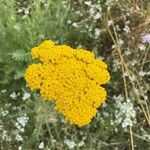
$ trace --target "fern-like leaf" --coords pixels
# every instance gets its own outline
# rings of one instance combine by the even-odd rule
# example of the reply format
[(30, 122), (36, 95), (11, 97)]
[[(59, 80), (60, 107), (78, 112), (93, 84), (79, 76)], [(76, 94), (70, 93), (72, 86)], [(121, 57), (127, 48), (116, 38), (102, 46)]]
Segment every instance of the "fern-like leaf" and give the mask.
[(25, 52), (24, 50), (18, 50), (12, 53), (9, 53), (9, 54), (13, 60), (17, 61), (18, 62), (27, 62), (31, 60), (31, 57), (29, 52)]

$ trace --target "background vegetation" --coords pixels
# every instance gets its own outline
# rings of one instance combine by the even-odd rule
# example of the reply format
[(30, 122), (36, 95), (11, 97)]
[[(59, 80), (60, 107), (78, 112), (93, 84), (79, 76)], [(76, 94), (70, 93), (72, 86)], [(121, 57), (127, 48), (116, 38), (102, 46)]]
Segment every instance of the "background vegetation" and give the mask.
[[(150, 93), (149, 89), (150, 61), (150, 57), (149, 52), (150, 48), (150, 44), (146, 43), (142, 43), (141, 36), (143, 34), (150, 33), (150, 4), (149, 0), (141, 0), (137, 1), (133, 0), (33, 0), (0, 0), (0, 150), (35, 150), (39, 149), (50, 150), (65, 150), (69, 149), (84, 150), (129, 150), (127, 149), (148, 150), (150, 147), (150, 104), (149, 97)], [(31, 93), (26, 84), (24, 78), (24, 72), (28, 65), (32, 63), (30, 56), (31, 49), (46, 39), (50, 39), (60, 44), (65, 44), (77, 48), (81, 47), (94, 52), (97, 57), (100, 57), (107, 62), (111, 76), (111, 82), (105, 86), (108, 92), (106, 103), (99, 109), (97, 115), (90, 124), (81, 128), (68, 124), (61, 115), (56, 112), (52, 103), (42, 101), (37, 93)]]

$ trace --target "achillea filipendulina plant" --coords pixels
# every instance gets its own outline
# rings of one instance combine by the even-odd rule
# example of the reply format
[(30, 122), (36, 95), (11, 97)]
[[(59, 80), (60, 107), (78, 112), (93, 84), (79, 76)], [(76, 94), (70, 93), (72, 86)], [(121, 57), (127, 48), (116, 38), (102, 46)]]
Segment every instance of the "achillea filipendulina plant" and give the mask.
[(64, 45), (56, 45), (51, 41), (47, 40), (38, 46), (32, 49), (32, 58), (41, 60), (38, 64), (30, 64), (25, 73), (25, 79), (29, 87), (33, 90), (39, 90), (42, 98), (46, 100), (54, 100), (56, 105), (56, 109), (64, 115), (67, 120), (71, 123), (76, 125), (81, 126), (88, 124), (95, 115), (96, 115), (97, 109), (106, 99), (106, 93), (105, 89), (100, 86), (108, 82), (110, 78), (109, 74), (107, 70), (107, 65), (103, 61), (94, 58), (94, 53), (81, 49), (74, 49), (68, 46)]

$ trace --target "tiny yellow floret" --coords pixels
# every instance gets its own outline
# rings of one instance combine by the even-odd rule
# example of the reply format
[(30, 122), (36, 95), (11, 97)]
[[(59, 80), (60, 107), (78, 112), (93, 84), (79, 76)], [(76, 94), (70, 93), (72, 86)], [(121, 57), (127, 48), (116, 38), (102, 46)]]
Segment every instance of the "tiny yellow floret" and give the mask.
[(109, 73), (107, 69), (107, 64), (101, 60), (95, 58), (93, 53), (83, 49), (74, 49), (68, 46), (64, 45), (55, 45), (55, 43), (49, 40), (46, 40), (37, 47), (32, 48), (31, 54), (33, 59), (39, 59), (40, 62), (36, 64), (32, 64), (27, 67), (25, 74), (25, 79), (29, 87), (33, 90), (39, 90), (41, 97), (45, 100), (51, 100), (55, 101), (56, 107), (57, 110), (64, 115), (67, 120), (72, 124), (77, 124), (75, 125), (81, 126), (89, 124), (92, 118), (96, 115), (97, 109), (106, 99), (106, 91), (101, 85), (108, 83), (110, 79)]

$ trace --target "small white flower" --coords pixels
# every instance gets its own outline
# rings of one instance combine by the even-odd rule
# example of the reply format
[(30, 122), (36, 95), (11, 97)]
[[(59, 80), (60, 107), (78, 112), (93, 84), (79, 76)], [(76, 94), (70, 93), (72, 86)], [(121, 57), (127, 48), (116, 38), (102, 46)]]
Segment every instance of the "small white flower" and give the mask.
[(4, 117), (10, 112), (7, 110), (3, 111), (2, 112), (2, 116)]
[(41, 142), (38, 147), (40, 148), (38, 149), (43, 149), (44, 147), (44, 142)]
[(46, 0), (40, 0), (41, 3), (46, 3)]
[(22, 13), (23, 11), (23, 9), (21, 8), (20, 9), (19, 8), (17, 12), (19, 13)]
[(7, 136), (7, 131), (5, 130), (3, 130), (2, 135), (2, 139), (4, 140)]
[(137, 60), (133, 60), (131, 63), (132, 66), (134, 66), (138, 63)]
[(29, 10), (27, 9), (24, 10), (25, 15), (29, 15)]
[(113, 49), (117, 48), (116, 47), (116, 45), (114, 44), (110, 47)]
[(78, 147), (82, 147), (85, 143), (86, 142), (82, 141), (78, 143)]
[(107, 26), (111, 26), (113, 23), (112, 19), (111, 21), (110, 19), (107, 24), (109, 25)]
[(140, 71), (139, 74), (139, 76), (143, 76), (142, 77), (146, 75), (146, 73), (142, 71)]
[(150, 71), (149, 71), (145, 73), (147, 74), (145, 75), (150, 75)]
[(121, 122), (122, 127), (125, 128), (129, 126), (133, 126), (136, 122), (136, 112), (134, 108), (132, 102), (131, 104), (131, 100), (128, 99), (127, 101), (124, 100), (124, 96), (123, 98), (120, 94), (119, 96), (115, 97), (117, 96), (112, 97), (114, 98), (116, 102), (116, 106), (118, 110), (115, 111), (115, 114), (116, 118), (115, 123), (120, 124)]
[(114, 125), (114, 121), (111, 120), (110, 124), (113, 126)]
[(63, 142), (70, 148), (68, 149), (74, 149), (74, 148), (76, 145), (76, 143), (67, 139)]
[(131, 51), (127, 50), (126, 52), (125, 50), (125, 54), (126, 56), (131, 55)]
[(81, 16), (81, 12), (79, 11), (74, 12), (77, 14), (80, 14)]
[(105, 112), (103, 112), (104, 117), (108, 117), (109, 115), (109, 113)]
[(141, 44), (138, 46), (141, 51), (145, 51), (146, 49), (145, 45)]
[(71, 20), (67, 20), (67, 24), (71, 24), (72, 23)]
[(13, 99), (16, 99), (17, 97), (17, 95), (14, 91), (11, 95), (10, 93), (10, 97)]
[(131, 81), (135, 81), (136, 79), (137, 78), (133, 75), (130, 75), (129, 78)]
[(98, 12), (94, 17), (95, 20), (99, 19), (101, 16), (102, 15)]
[(76, 28), (78, 27), (78, 26), (76, 22), (75, 22), (71, 25)]
[(121, 63), (120, 63), (119, 59), (116, 59), (112, 62), (114, 62), (113, 65), (113, 71), (117, 71), (120, 67)]
[(24, 114), (18, 117), (17, 116), (17, 121), (22, 127), (26, 127), (25, 126), (27, 123), (29, 119), (30, 118), (26, 115), (28, 114)]
[(19, 145), (18, 150), (22, 150), (22, 146), (20, 146)]
[(6, 93), (6, 91), (8, 90), (5, 89), (1, 90), (1, 93)]
[(125, 119), (122, 123), (122, 127), (125, 128), (129, 126), (133, 126), (134, 121), (131, 120), (130, 117), (129, 118), (125, 118)]
[(130, 33), (131, 31), (129, 27), (130, 26), (125, 25), (124, 29), (123, 29), (126, 33)]
[(115, 128), (115, 132), (118, 132), (118, 130), (119, 129)]
[(96, 11), (92, 8), (91, 7), (89, 11), (91, 16), (93, 16), (95, 12)]
[(28, 15), (24, 15), (23, 14), (22, 19), (24, 19), (28, 18)]
[(17, 122), (15, 124), (16, 128), (21, 132), (25, 132), (25, 127), (28, 122), (29, 118), (27, 115), (28, 114), (22, 114), (21, 116), (17, 117)]
[(16, 138), (14, 138), (18, 141), (23, 141), (23, 139), (21, 135), (17, 134)]
[(107, 0), (106, 3), (107, 6), (110, 6), (114, 4), (114, 2), (117, 2), (119, 0)]
[(22, 98), (24, 100), (29, 99), (31, 95), (30, 93), (25, 93)]
[(95, 35), (98, 36), (100, 35), (101, 31), (100, 29), (96, 28), (95, 31)]
[(119, 45), (123, 45), (124, 43), (125, 42), (121, 39), (119, 39), (118, 43)]
[(103, 103), (102, 106), (104, 108), (108, 105), (105, 103)]
[(117, 31), (121, 31), (120, 27), (118, 26), (120, 25), (117, 25), (115, 26)]
[(89, 6), (91, 5), (91, 1), (85, 1), (84, 3)]

